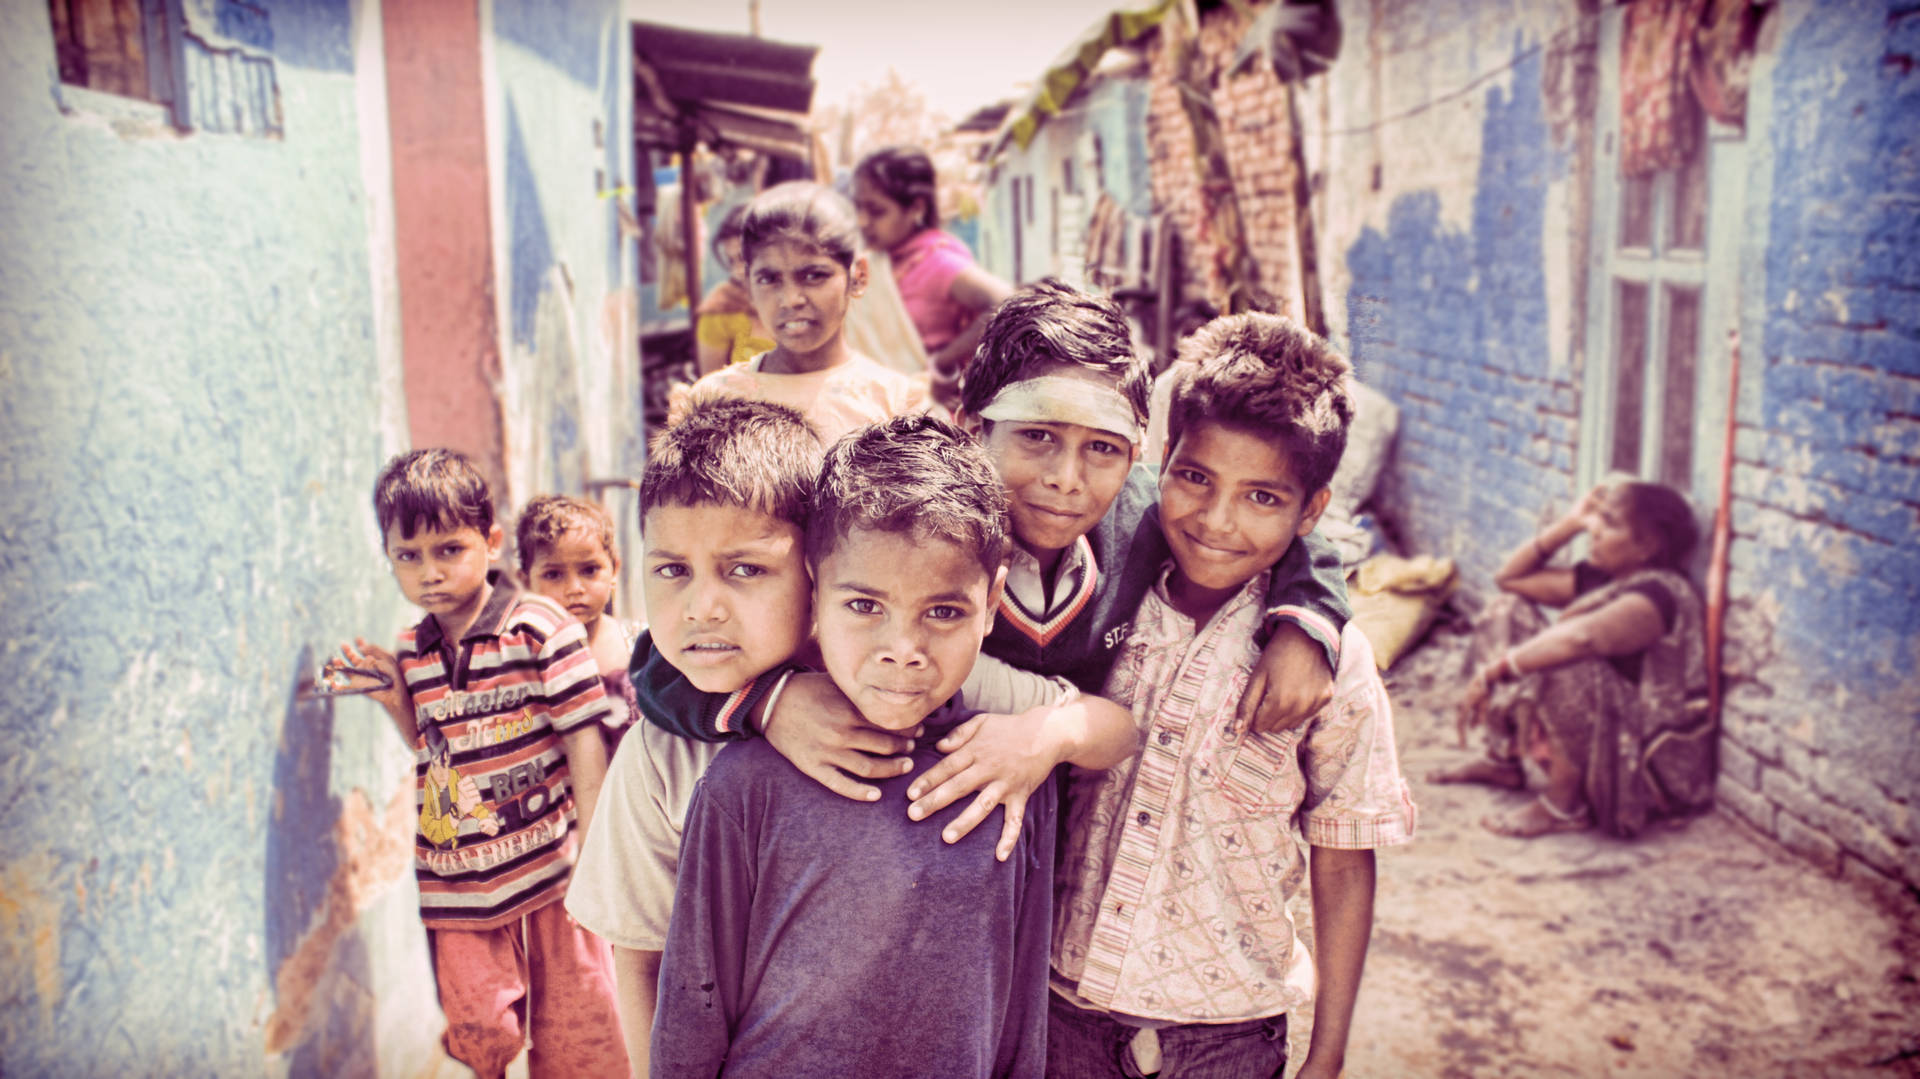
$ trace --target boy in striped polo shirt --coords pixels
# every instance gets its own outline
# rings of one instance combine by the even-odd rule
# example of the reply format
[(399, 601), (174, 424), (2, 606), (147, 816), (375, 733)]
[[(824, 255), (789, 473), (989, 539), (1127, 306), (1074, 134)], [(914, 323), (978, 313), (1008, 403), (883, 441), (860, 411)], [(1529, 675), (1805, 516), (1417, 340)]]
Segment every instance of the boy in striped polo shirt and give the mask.
[(598, 728), (609, 707), (582, 627), (550, 599), (518, 592), (509, 578), (490, 568), (504, 543), (486, 482), (465, 456), (450, 450), (416, 450), (393, 458), (378, 479), (373, 499), (393, 574), (404, 594), (428, 615), (402, 634), (395, 654), (361, 640), (340, 650), (348, 664), (382, 670), (393, 686), (369, 695), (384, 706), (417, 758), (416, 876), (447, 1028), (446, 1051), (483, 1077), (500, 1076), (530, 1038), (532, 1074), (625, 1076), (627, 1064), (615, 1007), (609, 946), (572, 922), (561, 906), (577, 848), (571, 822), (586, 831), (608, 761)]

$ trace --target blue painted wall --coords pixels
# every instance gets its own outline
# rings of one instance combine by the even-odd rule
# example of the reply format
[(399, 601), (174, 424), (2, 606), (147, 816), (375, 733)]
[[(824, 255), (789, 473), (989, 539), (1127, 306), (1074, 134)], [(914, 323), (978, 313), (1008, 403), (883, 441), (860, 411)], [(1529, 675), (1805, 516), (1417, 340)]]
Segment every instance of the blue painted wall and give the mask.
[(497, 0), (493, 5), (495, 100), (503, 140), (493, 153), (504, 196), (508, 343), (503, 346), (511, 501), (516, 507), (541, 492), (580, 493), (587, 478), (638, 474), (640, 462), (638, 358), (633, 344), (634, 255), (619, 231), (616, 200), (630, 200), (634, 162), (631, 140), (631, 65), (627, 31), (617, 0)]
[(1364, 229), (1346, 252), (1348, 332), (1358, 376), (1391, 396), (1403, 411), (1394, 460), (1377, 495), (1410, 551), (1443, 553), (1456, 558), (1466, 579), (1485, 586), (1502, 553), (1534, 533), (1543, 505), (1569, 503), (1579, 403), (1570, 372), (1555, 369), (1548, 342), (1550, 317), (1542, 274), (1542, 237), (1548, 185), (1565, 179), (1571, 155), (1553, 139), (1542, 107), (1542, 54), (1518, 41), (1510, 83), (1483, 93), (1482, 146), (1466, 230), (1446, 224), (1436, 192), (1402, 193), (1391, 204), (1386, 230)]
[(1766, 799), (1753, 808), (1783, 834), (1811, 828), (1837, 839), (1843, 855), (1920, 886), (1920, 571), (1914, 539), (1920, 532), (1920, 122), (1920, 7), (1910, 3), (1821, 2), (1792, 7), (1771, 76), (1771, 123), (1765, 133), (1771, 194), (1755, 212), (1766, 231), (1762, 282), (1751, 282), (1764, 341), (1748, 351), (1752, 388), (1744, 395), (1736, 474), (1734, 590), (1778, 611), (1772, 637), (1758, 642), (1763, 666), (1728, 732), (1738, 742), (1741, 777)]
[[(1727, 699), (1721, 744), (1720, 804), (1827, 871), (1914, 889), (1920, 878), (1920, 555), (1920, 210), (1920, 6), (1906, 0), (1792, 0), (1776, 7), (1759, 56), (1748, 126), (1731, 175), (1716, 174), (1714, 221), (1737, 223), (1709, 242), (1732, 245), (1739, 301), (1745, 364), (1738, 404)], [(1547, 511), (1571, 503), (1580, 432), (1581, 318), (1570, 269), (1585, 256), (1586, 224), (1568, 191), (1581, 188), (1576, 80), (1582, 14), (1566, 4), (1471, 5), (1452, 14), (1474, 22), (1465, 59), (1441, 9), (1390, 2), (1377, 32), (1356, 15), (1341, 62), (1329, 77), (1331, 132), (1306, 144), (1327, 171), (1329, 279), (1343, 284), (1333, 320), (1349, 341), (1360, 374), (1401, 405), (1401, 431), (1378, 501), (1411, 551), (1454, 556), (1470, 599), (1488, 595), (1497, 558), (1528, 537)], [(1511, 58), (1469, 109), (1457, 93), (1500, 64), (1483, 49), (1504, 40)], [(1370, 127), (1384, 80), (1392, 80), (1381, 127)], [(1478, 149), (1461, 114), (1478, 116)], [(1718, 438), (1695, 451), (1718, 456)]]
[[(0, 441), (0, 496), (8, 510), (0, 621), (9, 659), (0, 707), (7, 729), (0, 834), (0, 1069), (11, 1075), (367, 1074), (378, 1060), (403, 1068), (430, 1058), (438, 1023), (406, 868), (335, 825), (380, 814), (409, 788), (410, 763), (383, 716), (363, 703), (302, 707), (293, 692), (329, 645), (350, 634), (385, 637), (410, 616), (384, 573), (367, 496), (375, 466), (403, 440), (383, 413), (370, 280), (370, 246), (347, 0), (251, 5), (266, 23), (248, 31), (274, 69), (284, 135), (175, 134), (150, 111), (59, 89), (46, 4), (6, 4), (0, 22)], [(306, 976), (277, 982), (339, 896), (349, 900)], [(267, 1055), (270, 1029), (285, 1052)], [(219, 43), (213, 23), (194, 28)]]

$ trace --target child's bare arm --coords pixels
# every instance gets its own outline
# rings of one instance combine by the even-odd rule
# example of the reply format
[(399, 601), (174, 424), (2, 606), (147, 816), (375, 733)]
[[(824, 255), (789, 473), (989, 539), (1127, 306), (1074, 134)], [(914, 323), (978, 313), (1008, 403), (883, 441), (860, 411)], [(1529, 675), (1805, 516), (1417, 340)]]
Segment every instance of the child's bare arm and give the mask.
[(780, 692), (761, 728), (767, 741), (802, 772), (840, 796), (862, 801), (877, 800), (878, 788), (858, 782), (858, 778), (883, 779), (901, 775), (911, 769), (910, 753), (918, 730), (893, 733), (867, 723), (827, 675), (803, 672), (794, 674)]
[(1111, 768), (1137, 751), (1139, 733), (1130, 711), (1111, 701), (1097, 697), (1076, 697), (1058, 705), (1037, 707), (1011, 715), (983, 713), (960, 725), (936, 746), (948, 755), (909, 786), (909, 816), (918, 821), (971, 793), (977, 793), (972, 804), (942, 831), (946, 843), (956, 843), (988, 817), (996, 806), (1005, 806), (1005, 818), (995, 857), (1003, 861), (1012, 854), (1022, 829), (1026, 800), (1059, 763), (1068, 763), (1091, 769)]
[(417, 746), (419, 735), (416, 716), (405, 678), (394, 655), (361, 637), (352, 644), (341, 644), (339, 651), (341, 660), (347, 666), (381, 671), (391, 683), (386, 689), (369, 691), (365, 696), (383, 706), (390, 716), (404, 743), (410, 748)]
[(1334, 1079), (1343, 1067), (1352, 1016), (1371, 931), (1375, 885), (1375, 858), (1373, 850), (1346, 850), (1310, 847), (1310, 878), (1316, 945), (1314, 951), (1318, 985), (1314, 1010), (1315, 1017), (1307, 1057), (1295, 1079)]
[(636, 1079), (647, 1079), (650, 1072), (649, 1064), (651, 1033), (656, 1009), (661, 952), (637, 950), (614, 946), (613, 951), (617, 1009), (632, 1076)]
[(582, 838), (588, 833), (607, 770), (607, 758), (605, 744), (598, 729), (600, 723), (596, 720), (581, 724), (562, 734), (561, 739), (566, 754), (578, 825)]

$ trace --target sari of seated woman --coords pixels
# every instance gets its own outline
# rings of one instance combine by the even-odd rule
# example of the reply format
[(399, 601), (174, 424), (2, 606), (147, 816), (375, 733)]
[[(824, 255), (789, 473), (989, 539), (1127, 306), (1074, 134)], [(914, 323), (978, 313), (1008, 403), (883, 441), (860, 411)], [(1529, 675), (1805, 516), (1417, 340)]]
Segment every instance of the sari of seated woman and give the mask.
[[(1715, 764), (1712, 720), (1707, 711), (1701, 601), (1681, 571), (1699, 534), (1686, 499), (1667, 486), (1631, 483), (1592, 490), (1572, 511), (1507, 557), (1495, 578), (1505, 593), (1477, 619), (1471, 658), (1476, 668), (1457, 714), (1462, 745), (1469, 726), (1487, 727), (1487, 758), (1429, 776), (1434, 782), (1473, 782), (1522, 790), (1526, 785), (1523, 754), (1544, 765), (1548, 782), (1540, 797), (1512, 812), (1483, 819), (1484, 827), (1501, 834), (1526, 837), (1596, 825), (1612, 836), (1631, 837), (1656, 818), (1698, 811), (1711, 803)], [(1557, 550), (1584, 531), (1591, 539), (1588, 559), (1573, 566), (1548, 566)], [(1567, 608), (1551, 625), (1535, 603)]]

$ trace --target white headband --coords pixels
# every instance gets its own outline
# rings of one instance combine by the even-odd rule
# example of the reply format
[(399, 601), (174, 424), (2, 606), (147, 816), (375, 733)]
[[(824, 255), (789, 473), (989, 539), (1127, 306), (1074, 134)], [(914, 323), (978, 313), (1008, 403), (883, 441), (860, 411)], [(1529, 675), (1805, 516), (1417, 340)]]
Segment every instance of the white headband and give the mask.
[(978, 414), (981, 419), (995, 421), (1068, 423), (1113, 433), (1122, 437), (1130, 444), (1137, 445), (1141, 439), (1140, 426), (1131, 403), (1112, 386), (1090, 380), (1063, 376), (1045, 376), (1015, 382), (1004, 387)]

